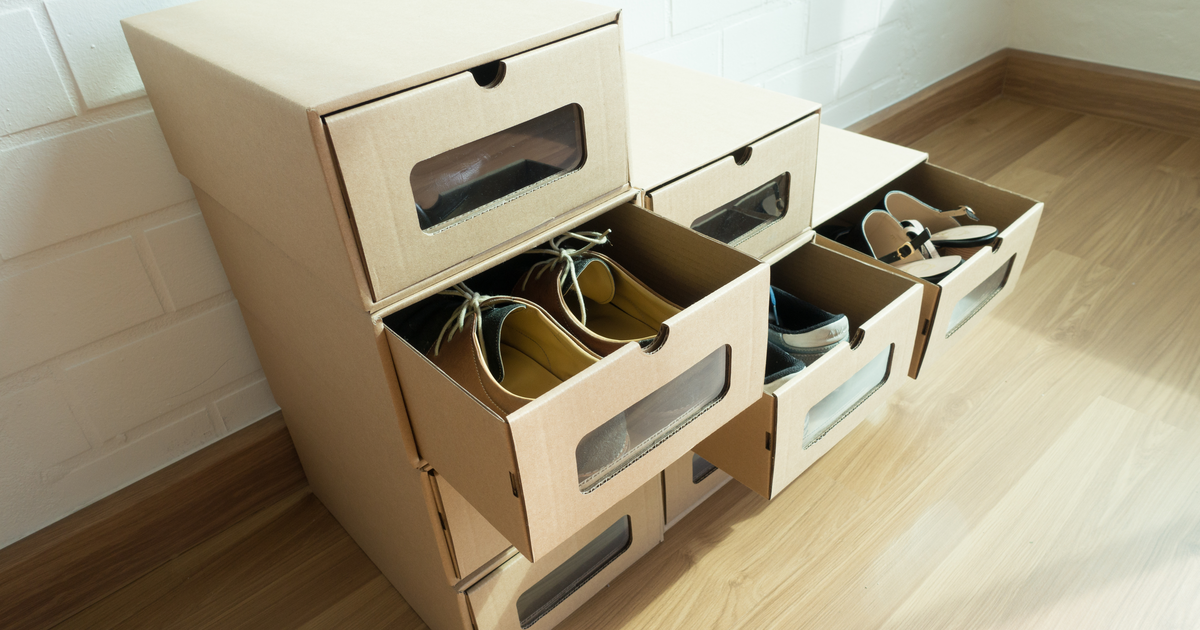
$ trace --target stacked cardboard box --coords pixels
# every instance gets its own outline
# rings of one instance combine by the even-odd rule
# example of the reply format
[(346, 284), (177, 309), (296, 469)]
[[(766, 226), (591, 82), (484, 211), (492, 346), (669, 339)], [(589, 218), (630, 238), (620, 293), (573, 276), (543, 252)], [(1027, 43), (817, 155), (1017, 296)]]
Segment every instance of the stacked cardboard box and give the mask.
[[(923, 155), (819, 127), (819, 106), (641, 59), (625, 59), (619, 11), (565, 0), (462, 0), (451, 3), (289, 0), (204, 0), (125, 20), (125, 33), (178, 168), (191, 182), (314, 491), (418, 613), (434, 628), (551, 628), (662, 540), (664, 529), (731, 478), (772, 497), (851, 429), (1013, 287), (1036, 227), (1039, 204), (925, 164)], [(572, 230), (613, 230), (605, 253), (683, 309), (665, 322), (653, 347), (628, 344), (514, 413), (501, 417), (447, 376), (393, 326), (397, 314), (455, 283), (493, 273), (547, 239)], [(976, 204), (1005, 230), (996, 245), (935, 286), (812, 234), (814, 225), (864, 212), (888, 186), (900, 186), (936, 204)], [(853, 338), (770, 396), (762, 393), (770, 284), (849, 316)], [(675, 395), (669, 385), (701, 376), (717, 375), (700, 411), (666, 423), (598, 480), (581, 486), (574, 452), (585, 435), (648, 399)]]

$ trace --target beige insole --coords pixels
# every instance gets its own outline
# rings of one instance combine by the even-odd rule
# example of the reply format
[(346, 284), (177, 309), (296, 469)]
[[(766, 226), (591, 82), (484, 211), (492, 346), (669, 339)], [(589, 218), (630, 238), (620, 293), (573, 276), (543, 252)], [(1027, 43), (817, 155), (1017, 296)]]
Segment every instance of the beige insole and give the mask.
[(505, 343), (500, 343), (500, 352), (504, 368), (504, 378), (501, 384), (505, 389), (517, 396), (533, 399), (547, 392), (563, 382), (538, 362), (520, 350)]
[(515, 395), (533, 399), (538, 397), (596, 362), (598, 357), (586, 350), (539, 311), (531, 307), (512, 311), (506, 318), (501, 332), (500, 351), (504, 369), (504, 378), (500, 385)]
[(636, 318), (611, 303), (601, 304), (585, 296), (585, 306), (587, 310), (587, 328), (597, 335), (610, 339), (621, 341), (641, 340), (655, 336), (659, 331)]
[(910, 262), (904, 262), (894, 263), (893, 266), (900, 270), (920, 278), (926, 278), (950, 271), (956, 267), (962, 260), (959, 256), (940, 256), (942, 257), (927, 259), (916, 259)]
[(951, 228), (934, 233), (931, 238), (934, 242), (943, 241), (970, 240), (982, 238), (996, 234), (996, 230), (993, 226), (975, 225), (968, 225)]

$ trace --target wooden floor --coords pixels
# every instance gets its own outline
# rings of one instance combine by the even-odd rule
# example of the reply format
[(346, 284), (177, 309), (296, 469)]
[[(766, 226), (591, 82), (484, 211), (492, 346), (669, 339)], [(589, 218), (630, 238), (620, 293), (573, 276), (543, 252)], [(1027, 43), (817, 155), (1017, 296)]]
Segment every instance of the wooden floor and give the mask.
[[(610, 628), (1200, 628), (1200, 239), (1200, 140), (999, 98), (916, 143), (933, 162), (1047, 202), (1040, 230), (1019, 290), (940, 364), (932, 366), (771, 503), (732, 483), (668, 532), (666, 541), (561, 626), (572, 630)], [(181, 556), (67, 622), (63, 628), (423, 628), (419, 620), (315, 498), (302, 491)]]

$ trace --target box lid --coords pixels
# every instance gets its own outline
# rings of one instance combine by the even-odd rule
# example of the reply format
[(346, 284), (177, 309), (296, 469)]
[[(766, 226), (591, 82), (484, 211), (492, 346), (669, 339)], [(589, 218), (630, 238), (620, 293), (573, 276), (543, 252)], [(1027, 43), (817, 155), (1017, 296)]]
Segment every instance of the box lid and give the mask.
[(818, 144), (817, 169), (814, 193), (812, 225), (817, 227), (928, 159), (926, 153), (822, 124)]
[(566, 37), (614, 21), (619, 10), (568, 0), (456, 0), (452, 2), (426, 2), (422, 0), (361, 0), (331, 3), (320, 0), (202, 0), (123, 20), (125, 26), (167, 42), (293, 102), (323, 114), (367, 100), (406, 89)]
[(627, 62), (630, 140), (630, 164), (631, 182), (635, 187), (650, 190), (700, 168), (819, 110), (818, 104), (635, 55), (629, 55)]

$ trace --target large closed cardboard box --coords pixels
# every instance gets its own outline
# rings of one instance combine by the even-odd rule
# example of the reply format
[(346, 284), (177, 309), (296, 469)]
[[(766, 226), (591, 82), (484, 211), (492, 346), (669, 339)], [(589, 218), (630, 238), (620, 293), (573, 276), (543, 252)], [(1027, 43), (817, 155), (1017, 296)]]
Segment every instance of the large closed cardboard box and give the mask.
[[(822, 126), (814, 214), (826, 224), (854, 225), (871, 209), (881, 207), (883, 196), (892, 189), (906, 192), (938, 209), (949, 210), (965, 205), (974, 209), (982, 224), (996, 227), (1000, 234), (991, 245), (976, 253), (936, 285), (911, 276), (923, 286), (922, 320), (917, 332), (909, 373), (915, 379), (924, 365), (935, 361), (968, 332), (979, 318), (994, 308), (1015, 289), (1032, 243), (1043, 208), (1042, 203), (927, 163), (925, 154), (845, 131)], [(851, 255), (871, 260), (863, 254), (847, 252)]]
[(840, 245), (809, 233), (789, 252), (786, 247), (772, 263), (772, 284), (828, 312), (845, 314), (850, 323), (850, 338), (806, 367), (771, 393), (764, 393), (757, 402), (695, 448), (697, 453), (764, 497), (773, 498), (855, 428), (905, 382), (913, 347), (915, 329), (920, 323), (922, 288), (916, 281), (878, 261), (857, 257)]
[(553, 227), (628, 189), (626, 103), (618, 10), (574, 2), (553, 0), (426, 2), (357, 0), (332, 4), (310, 0), (202, 0), (123, 20), (125, 34), (178, 169), (195, 184), (345, 296), (371, 310), (439, 282), (476, 261), (496, 254), (526, 233)]
[(810, 227), (819, 125), (819, 104), (802, 100), (634, 55), (628, 61), (630, 120), (631, 183), (642, 191), (642, 204), (651, 210), (759, 258), (793, 240)]
[[(611, 244), (597, 249), (683, 310), (664, 321), (653, 345), (627, 344), (503, 418), (437, 367), (404, 333), (411, 310), (382, 315), (413, 434), (421, 456), (526, 557), (536, 561), (687, 452), (761, 396), (766, 347), (769, 267), (753, 258), (705, 237), (632, 204), (618, 207), (580, 226), (581, 231), (610, 232)], [(602, 465), (578, 459), (585, 440), (612, 425), (617, 420), (626, 430), (626, 446)], [(523, 269), (524, 258), (509, 263)]]

